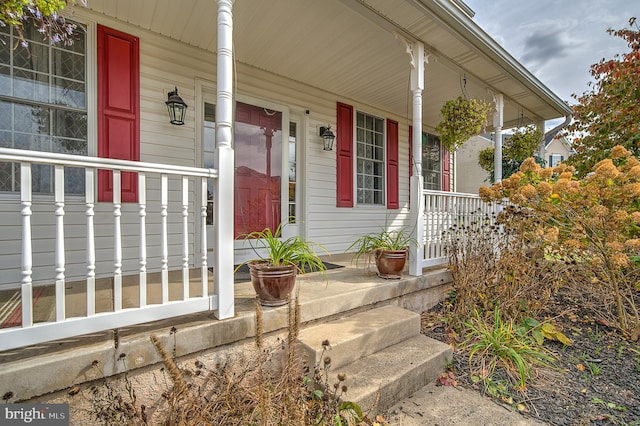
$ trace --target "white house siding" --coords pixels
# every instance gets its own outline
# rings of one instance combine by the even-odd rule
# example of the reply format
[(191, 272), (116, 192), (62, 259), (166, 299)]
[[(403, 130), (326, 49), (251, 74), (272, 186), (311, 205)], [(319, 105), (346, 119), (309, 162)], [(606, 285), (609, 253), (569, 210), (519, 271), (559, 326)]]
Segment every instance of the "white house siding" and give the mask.
[(547, 162), (547, 166), (552, 166), (549, 163), (550, 156), (554, 154), (562, 156), (565, 161), (572, 154), (567, 145), (561, 138), (554, 138), (548, 146), (546, 147), (544, 160)]
[[(299, 146), (304, 144), (305, 160), (298, 167), (298, 175), (307, 181), (300, 200), (306, 214), (299, 233), (325, 246), (330, 253), (342, 253), (361, 234), (377, 230), (383, 226), (397, 227), (408, 225), (409, 201), (409, 178), (408, 117), (400, 116), (294, 81), (242, 64), (237, 64), (237, 95), (285, 105), (302, 118)], [(208, 81), (215, 85), (215, 54), (162, 37), (126, 23), (101, 16), (91, 15), (90, 11), (78, 10), (75, 19), (101, 24), (140, 37), (140, 161), (199, 167), (200, 155), (196, 146), (196, 95), (196, 81)], [(327, 124), (336, 125), (336, 105), (338, 101), (352, 105), (357, 110), (399, 122), (399, 185), (400, 209), (387, 210), (385, 206), (358, 206), (347, 208), (336, 208), (336, 153), (322, 151), (319, 127)], [(54, 275), (55, 216), (52, 197), (45, 197), (40, 208), (40, 201), (34, 202), (34, 210), (47, 210), (33, 215), (34, 283), (53, 282)], [(20, 250), (21, 229), (20, 206), (18, 198), (10, 195), (15, 201), (0, 203), (0, 221), (3, 225), (0, 252), (0, 286), (14, 286), (20, 283)], [(84, 279), (86, 272), (86, 218), (84, 201), (68, 200), (65, 209), (66, 276), (68, 281)], [(99, 278), (113, 273), (113, 208), (111, 203), (97, 203), (96, 208), (96, 273)], [(148, 272), (160, 270), (160, 228), (159, 179), (148, 174), (147, 191), (147, 210)], [(122, 227), (123, 243), (123, 274), (136, 274), (139, 268), (138, 259), (139, 220), (137, 203), (123, 203)], [(182, 262), (182, 221), (178, 181), (171, 181), (169, 199), (169, 269), (178, 269)], [(169, 124), (165, 103), (167, 94), (176, 85), (180, 95), (189, 106), (184, 127)], [(199, 229), (199, 211), (194, 211), (193, 196), (189, 208), (190, 238), (189, 261), (192, 266), (200, 262), (199, 238), (193, 238), (193, 229)]]
[(467, 140), (456, 152), (456, 191), (464, 193), (477, 194), (481, 186), (490, 186), (489, 173), (482, 169), (479, 164), (479, 153), (484, 149), (493, 146), (493, 142), (481, 136), (474, 136)]

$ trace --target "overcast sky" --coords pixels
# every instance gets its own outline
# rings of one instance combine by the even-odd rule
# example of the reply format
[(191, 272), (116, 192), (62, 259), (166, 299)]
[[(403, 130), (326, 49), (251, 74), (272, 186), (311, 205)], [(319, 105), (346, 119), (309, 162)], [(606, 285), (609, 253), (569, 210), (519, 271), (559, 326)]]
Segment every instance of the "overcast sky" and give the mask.
[(622, 39), (610, 35), (605, 31), (609, 28), (618, 29), (627, 28), (629, 18), (635, 15), (640, 21), (640, 0), (537, 0), (533, 1), (511, 0), (463, 0), (475, 13), (474, 21), (488, 34), (507, 50), (511, 55), (528, 69), (545, 85), (561, 98), (571, 104), (575, 104), (572, 94), (580, 95), (589, 89), (588, 82), (593, 80), (589, 72), (590, 66), (603, 58), (610, 59), (617, 53), (627, 52), (629, 48)]

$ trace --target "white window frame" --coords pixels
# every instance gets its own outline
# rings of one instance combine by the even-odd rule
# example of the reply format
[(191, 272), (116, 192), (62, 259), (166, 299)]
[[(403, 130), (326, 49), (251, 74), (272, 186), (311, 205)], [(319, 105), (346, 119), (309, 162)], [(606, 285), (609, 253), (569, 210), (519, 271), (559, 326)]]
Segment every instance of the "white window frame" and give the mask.
[[(551, 153), (550, 156), (550, 162), (549, 167), (555, 167), (559, 165), (564, 159), (562, 154), (555, 153)], [(556, 160), (558, 160), (557, 162), (556, 164)]]
[[(83, 31), (85, 39), (85, 49), (84, 53), (85, 63), (85, 101), (87, 126), (86, 133), (86, 144), (87, 156), (97, 156), (97, 150), (97, 51), (97, 32), (95, 22), (91, 22), (74, 17), (74, 21), (79, 23), (77, 31)], [(20, 196), (19, 192), (15, 191), (2, 191), (0, 195), (3, 199), (12, 199)], [(48, 199), (53, 197), (53, 191), (51, 192), (38, 192), (33, 194), (35, 200), (41, 198)], [(73, 194), (64, 194), (72, 200), (80, 200), (84, 198), (84, 194)], [(25, 99), (24, 104), (30, 104), (30, 101)], [(46, 40), (41, 42), (47, 44)], [(34, 100), (34, 104), (39, 103)], [(10, 44), (10, 41), (4, 41)], [(40, 43), (41, 39), (36, 41)]]
[[(354, 127), (355, 131), (354, 144), (355, 153), (354, 157), (355, 165), (355, 177), (356, 205), (382, 207), (386, 205), (386, 187), (387, 183), (386, 168), (387, 164), (386, 141), (386, 119), (377, 116), (360, 110), (356, 110)], [(369, 174), (366, 170), (360, 171), (360, 161), (369, 162), (381, 165), (381, 173), (378, 175), (374, 174), (373, 166)], [(367, 128), (366, 123), (367, 118), (380, 121), (382, 129), (378, 131), (374, 127), (373, 129)], [(373, 143), (367, 143), (367, 132), (371, 132), (373, 140), (378, 134), (381, 139), (381, 145), (377, 145), (376, 141), (372, 140)], [(382, 160), (372, 158), (374, 150), (379, 148), (382, 155)], [(366, 177), (373, 177), (372, 188), (367, 188), (364, 184)], [(365, 121), (365, 127), (358, 126), (358, 118), (361, 114)], [(370, 191), (372, 195), (372, 201), (367, 203), (367, 197), (365, 191)], [(377, 178), (381, 179), (381, 188), (375, 188), (375, 180)], [(368, 147), (371, 147), (371, 156), (361, 155), (361, 152), (366, 153)], [(374, 199), (377, 192), (379, 195), (379, 200)], [(358, 149), (362, 146), (362, 151)], [(359, 183), (362, 179), (362, 185)]]
[[(423, 189), (428, 190), (434, 190), (441, 191), (443, 184), (442, 179), (443, 181), (443, 149), (442, 144), (438, 136), (434, 134), (427, 132), (422, 132), (421, 143), (421, 149), (422, 163), (423, 165), (422, 170), (424, 185)], [(438, 142), (438, 158), (439, 170), (428, 169), (426, 166), (425, 156), (425, 152), (426, 144), (422, 142), (425, 137), (428, 145), (430, 139)], [(428, 182), (426, 173), (434, 173), (438, 176), (437, 183), (437, 188), (433, 188), (432, 185), (427, 186)]]

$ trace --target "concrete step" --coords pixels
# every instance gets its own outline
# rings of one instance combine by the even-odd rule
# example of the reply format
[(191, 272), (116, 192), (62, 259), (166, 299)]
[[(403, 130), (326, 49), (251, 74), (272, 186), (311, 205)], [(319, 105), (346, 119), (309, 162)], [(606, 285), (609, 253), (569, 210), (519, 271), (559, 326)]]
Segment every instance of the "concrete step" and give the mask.
[(322, 341), (328, 340), (331, 348), (323, 355), (331, 357), (331, 367), (333, 371), (366, 356), (419, 334), (420, 330), (420, 316), (416, 313), (394, 306), (386, 306), (314, 326), (301, 330), (298, 338), (308, 355), (309, 365), (312, 366), (321, 361), (322, 353)]
[(434, 380), (445, 370), (446, 364), (452, 360), (453, 354), (452, 348), (446, 344), (422, 335), (417, 335), (340, 368), (331, 370), (329, 383), (333, 385), (337, 381), (336, 377), (338, 373), (346, 373), (347, 392), (341, 399), (359, 404), (363, 411), (368, 411), (374, 403), (379, 391), (379, 398), (374, 412), (381, 412), (388, 409), (402, 399), (408, 397)]

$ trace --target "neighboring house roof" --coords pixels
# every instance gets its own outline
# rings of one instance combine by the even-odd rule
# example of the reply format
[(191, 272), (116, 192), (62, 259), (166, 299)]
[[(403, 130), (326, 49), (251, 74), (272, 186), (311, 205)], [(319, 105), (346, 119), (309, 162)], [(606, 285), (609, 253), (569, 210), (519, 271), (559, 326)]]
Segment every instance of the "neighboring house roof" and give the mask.
[(545, 145), (545, 150), (548, 149), (551, 144), (554, 140), (558, 140), (570, 153), (574, 152), (572, 147), (566, 137), (558, 135), (558, 131), (556, 131), (549, 135), (545, 135), (545, 139), (544, 141)]
[(555, 139), (560, 129), (557, 129), (557, 130), (546, 133), (545, 136), (544, 140), (545, 148), (547, 148), (551, 142)]
[[(462, 94), (465, 83), (468, 96), (490, 100), (493, 92), (505, 95), (504, 128), (518, 124), (521, 112), (529, 120), (536, 122), (567, 116), (571, 112), (568, 106), (481, 29), (463, 9), (460, 0), (420, 0), (391, 1), (385, 0), (344, 0), (259, 2), (252, 0), (236, 0), (233, 7), (235, 60), (324, 90), (331, 99), (338, 97), (405, 116), (410, 114), (411, 95), (408, 86), (410, 57), (402, 40), (422, 42), (429, 54), (425, 75), (423, 123), (432, 128), (440, 121), (440, 109), (445, 100)], [(164, 35), (170, 38), (211, 51), (216, 50), (216, 2), (209, 0), (183, 0), (179, 2), (159, 2), (155, 0), (92, 0), (87, 4), (90, 9)], [(167, 44), (167, 56), (179, 46)], [(211, 65), (211, 79), (215, 79), (215, 63)], [(240, 74), (238, 84), (242, 84), (244, 78)]]

